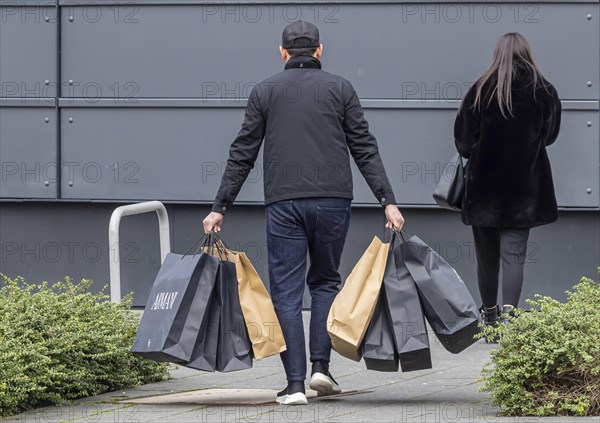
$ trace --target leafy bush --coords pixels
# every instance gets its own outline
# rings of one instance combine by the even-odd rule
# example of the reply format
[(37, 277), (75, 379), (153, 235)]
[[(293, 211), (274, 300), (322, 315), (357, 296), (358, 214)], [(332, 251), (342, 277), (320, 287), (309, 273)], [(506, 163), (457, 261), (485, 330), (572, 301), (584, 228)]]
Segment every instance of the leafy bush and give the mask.
[(168, 373), (166, 365), (144, 360), (131, 354), (129, 350), (133, 342), (139, 321), (131, 310), (132, 296), (127, 296), (120, 305), (109, 302), (106, 293), (92, 294), (87, 291), (92, 281), (84, 280), (75, 285), (68, 277), (51, 287), (45, 282), (39, 286), (28, 284), (20, 277), (13, 280), (2, 275), (4, 285), (0, 290), (0, 416), (5, 416), (38, 406), (53, 404), (63, 404), (78, 398), (167, 379)]
[(567, 292), (568, 299), (565, 304), (548, 297), (536, 295), (536, 299), (526, 301), (532, 308), (531, 312), (517, 311), (517, 316), (509, 325), (504, 324), (497, 328), (486, 328), (483, 333), (489, 337), (500, 335), (499, 349), (491, 351), (492, 363), (487, 363), (482, 372), (482, 380), (486, 382), (481, 390), (491, 393), (493, 405), (500, 407), (504, 415), (565, 416), (600, 415), (600, 284), (584, 277), (574, 288), (573, 292)]

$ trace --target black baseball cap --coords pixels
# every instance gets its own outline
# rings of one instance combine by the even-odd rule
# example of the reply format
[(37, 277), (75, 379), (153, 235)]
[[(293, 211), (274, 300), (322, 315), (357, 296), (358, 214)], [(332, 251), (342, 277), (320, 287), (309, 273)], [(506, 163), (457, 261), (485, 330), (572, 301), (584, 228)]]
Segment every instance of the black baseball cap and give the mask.
[[(282, 36), (282, 47), (286, 49), (301, 48), (314, 48), (319, 47), (319, 32), (316, 26), (310, 22), (298, 21), (289, 24), (284, 28)], [(301, 38), (305, 38), (310, 40), (310, 45), (306, 46), (296, 45), (296, 40)]]

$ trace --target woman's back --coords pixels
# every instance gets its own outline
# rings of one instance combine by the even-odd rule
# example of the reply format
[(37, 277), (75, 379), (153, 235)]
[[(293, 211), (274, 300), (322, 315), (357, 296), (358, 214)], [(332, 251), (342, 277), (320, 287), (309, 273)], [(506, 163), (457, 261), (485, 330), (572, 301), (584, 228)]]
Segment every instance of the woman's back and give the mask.
[(455, 123), (455, 138), (457, 149), (462, 156), (470, 158), (467, 168), (467, 185), (463, 209), (463, 221), (467, 224), (478, 226), (507, 227), (532, 227), (555, 221), (558, 215), (550, 165), (545, 147), (553, 143), (557, 137), (560, 126), (560, 101), (554, 87), (543, 79), (536, 80), (534, 73), (527, 65), (517, 62), (513, 68), (510, 89), (511, 110), (504, 109), (498, 100), (498, 75), (493, 73), (481, 87), (479, 99), (477, 96), (477, 85), (473, 86), (466, 95)]

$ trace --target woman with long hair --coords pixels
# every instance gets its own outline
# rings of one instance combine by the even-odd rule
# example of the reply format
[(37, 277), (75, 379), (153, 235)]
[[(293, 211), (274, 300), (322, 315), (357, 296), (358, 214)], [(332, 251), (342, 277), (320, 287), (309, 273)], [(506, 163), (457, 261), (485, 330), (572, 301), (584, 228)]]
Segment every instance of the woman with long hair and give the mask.
[[(520, 33), (507, 33), (500, 38), (496, 46), (492, 64), (468, 91), (462, 101), (454, 126), (455, 144), (460, 155), (469, 159), (466, 168), (466, 186), (462, 209), (462, 221), (472, 227), (476, 250), (478, 283), (483, 303), (482, 312), (486, 325), (496, 325), (518, 305), (523, 285), (523, 274), (530, 228), (557, 221), (558, 213), (550, 163), (545, 149), (557, 139), (561, 118), (561, 104), (555, 88), (544, 77), (535, 62), (528, 41)], [(502, 264), (502, 310), (497, 304), (500, 264)]]

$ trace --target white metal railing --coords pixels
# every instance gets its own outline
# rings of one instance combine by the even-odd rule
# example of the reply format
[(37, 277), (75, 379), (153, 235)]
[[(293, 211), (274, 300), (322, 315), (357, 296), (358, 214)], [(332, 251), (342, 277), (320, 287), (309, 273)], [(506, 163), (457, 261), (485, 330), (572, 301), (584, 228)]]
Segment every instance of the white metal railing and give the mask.
[(110, 255), (109, 259), (110, 265), (110, 293), (111, 301), (117, 303), (121, 301), (120, 259), (119, 240), (119, 230), (121, 218), (125, 216), (133, 215), (150, 212), (156, 212), (158, 217), (161, 258), (161, 263), (163, 262), (167, 254), (170, 253), (170, 231), (167, 211), (164, 205), (158, 201), (148, 201), (119, 207), (114, 210), (111, 216), (109, 226), (109, 241)]

